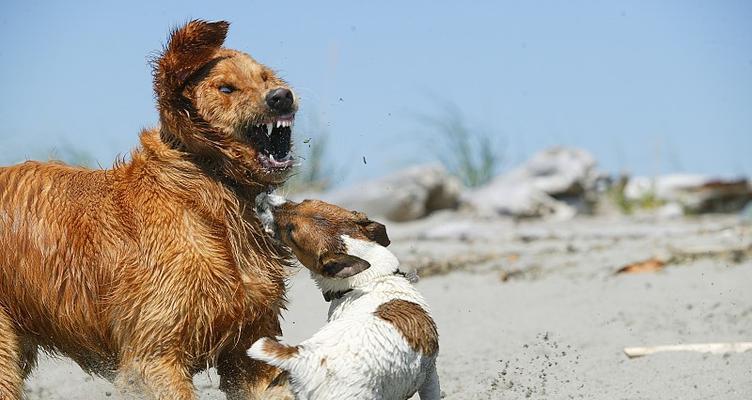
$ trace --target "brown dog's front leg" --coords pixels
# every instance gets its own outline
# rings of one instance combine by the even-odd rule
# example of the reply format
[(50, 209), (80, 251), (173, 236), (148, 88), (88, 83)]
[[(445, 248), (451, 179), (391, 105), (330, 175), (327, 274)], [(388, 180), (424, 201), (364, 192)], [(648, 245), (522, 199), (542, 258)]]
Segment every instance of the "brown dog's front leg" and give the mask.
[(185, 367), (178, 362), (165, 358), (146, 358), (134, 362), (124, 363), (125, 366), (120, 368), (115, 383), (123, 398), (142, 398), (146, 395), (148, 399), (162, 400), (193, 400), (197, 399), (191, 376)]
[(218, 373), (220, 376), (220, 388), (227, 396), (227, 400), (250, 400), (263, 399), (262, 395), (268, 387), (281, 372), (276, 368), (259, 361), (251, 359), (244, 351), (239, 351), (221, 355), (217, 368)]
[(22, 351), (20, 341), (11, 318), (6, 314), (2, 307), (0, 307), (0, 399), (5, 400), (21, 399), (23, 387), (23, 380), (24, 374), (22, 362)]
[[(258, 339), (262, 337), (276, 337), (282, 334), (279, 319), (279, 312), (275, 310), (264, 315), (246, 331), (244, 336), (234, 348), (227, 349), (218, 356), (217, 371), (220, 376), (220, 388), (226, 395), (228, 400), (247, 400), (266, 399), (270, 396), (266, 392), (270, 385), (283, 371), (260, 361), (250, 358), (247, 354), (247, 349)], [(287, 388), (286, 379), (282, 388), (277, 387), (275, 391), (283, 391)], [(273, 399), (283, 398), (278, 396)]]

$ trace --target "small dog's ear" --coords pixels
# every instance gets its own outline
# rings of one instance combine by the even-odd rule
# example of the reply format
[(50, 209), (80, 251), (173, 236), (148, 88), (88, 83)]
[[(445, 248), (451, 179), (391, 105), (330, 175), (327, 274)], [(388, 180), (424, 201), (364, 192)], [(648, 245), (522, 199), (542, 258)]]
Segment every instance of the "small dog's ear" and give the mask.
[(155, 83), (163, 90), (173, 90), (180, 89), (189, 77), (196, 72), (209, 61), (214, 54), (223, 44), (230, 24), (225, 21), (209, 22), (201, 20), (192, 20), (182, 27), (175, 30), (171, 33), (170, 38), (162, 53), (155, 63)]
[(374, 221), (368, 220), (362, 225), (366, 235), (370, 240), (375, 242), (382, 246), (386, 247), (390, 245), (390, 240), (387, 235), (386, 228), (383, 224)]
[(322, 274), (328, 277), (344, 279), (350, 277), (366, 270), (371, 266), (369, 262), (358, 257), (342, 253), (334, 253), (330, 252), (321, 256), (320, 260), (322, 267)]

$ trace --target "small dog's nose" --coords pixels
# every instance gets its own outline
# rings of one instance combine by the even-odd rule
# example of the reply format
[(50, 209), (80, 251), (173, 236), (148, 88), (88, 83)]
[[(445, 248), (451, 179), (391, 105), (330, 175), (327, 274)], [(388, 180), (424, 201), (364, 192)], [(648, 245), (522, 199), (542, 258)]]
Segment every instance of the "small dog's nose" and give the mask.
[(288, 113), (292, 111), (292, 107), (294, 100), (293, 93), (289, 89), (283, 88), (277, 88), (272, 90), (267, 94), (265, 99), (267, 104), (271, 110), (276, 112), (280, 114), (284, 114)]

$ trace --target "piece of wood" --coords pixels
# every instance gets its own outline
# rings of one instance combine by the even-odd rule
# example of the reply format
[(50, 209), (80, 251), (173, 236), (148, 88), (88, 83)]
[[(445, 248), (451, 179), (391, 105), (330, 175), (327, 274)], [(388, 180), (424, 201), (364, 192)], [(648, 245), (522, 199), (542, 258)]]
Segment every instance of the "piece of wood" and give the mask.
[(624, 349), (625, 354), (630, 358), (633, 358), (663, 352), (682, 352), (684, 351), (717, 354), (736, 353), (741, 353), (747, 351), (752, 350), (752, 342), (737, 342), (735, 343), (713, 343), (691, 344), (668, 345), (643, 347), (629, 347)]
[(646, 260), (629, 264), (623, 267), (616, 271), (616, 274), (633, 274), (651, 272), (662, 270), (665, 266), (665, 262), (656, 258), (653, 258)]

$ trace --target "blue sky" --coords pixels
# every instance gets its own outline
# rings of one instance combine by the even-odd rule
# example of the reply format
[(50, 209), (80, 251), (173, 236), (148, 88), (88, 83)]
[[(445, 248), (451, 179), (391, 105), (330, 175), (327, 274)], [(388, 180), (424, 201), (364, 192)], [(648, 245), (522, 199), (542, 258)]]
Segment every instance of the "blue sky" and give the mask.
[(226, 46), (249, 52), (289, 81), (302, 99), (297, 132), (299, 139), (328, 132), (330, 161), (344, 171), (343, 182), (380, 175), (409, 164), (434, 160), (437, 135), (416, 116), (441, 117), (444, 103), (454, 103), (472, 129), (492, 136), (508, 168), (548, 145), (581, 146), (594, 154), (604, 171), (652, 174), (680, 171), (727, 175), (752, 174), (752, 1), (536, 1), (458, 2), (417, 1), (261, 2), (131, 1), (114, 4), (98, 1), (37, 2), (33, 1), (3, 1), (0, 9), (0, 160), (34, 158), (54, 147), (69, 146), (88, 151), (104, 166), (136, 145), (138, 130), (157, 123), (147, 58), (160, 49), (170, 27), (192, 18), (230, 20), (232, 24)]

